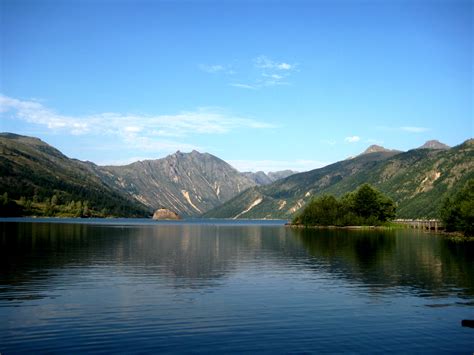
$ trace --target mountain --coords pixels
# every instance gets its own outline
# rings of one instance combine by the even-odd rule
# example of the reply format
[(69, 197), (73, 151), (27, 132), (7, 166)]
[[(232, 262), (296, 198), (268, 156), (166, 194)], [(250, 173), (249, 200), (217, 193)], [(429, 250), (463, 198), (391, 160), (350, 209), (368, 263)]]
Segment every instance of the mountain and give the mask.
[(244, 173), (241, 173), (254, 182), (255, 185), (267, 185), (275, 181), (269, 177), (266, 173), (262, 171), (257, 171), (259, 172), (242, 172)]
[(314, 196), (325, 194), (340, 196), (355, 189), (363, 183), (370, 183), (396, 201), (398, 205), (398, 217), (403, 218), (428, 217), (436, 217), (443, 199), (461, 188), (470, 178), (474, 178), (474, 141), (471, 139), (451, 149), (416, 149), (405, 152), (377, 149), (359, 156), (307, 172), (296, 174), (266, 186), (254, 187), (235, 197), (223, 205), (205, 214), (204, 217), (237, 218), (291, 218)]
[(255, 185), (267, 185), (280, 179), (282, 179), (297, 173), (297, 172), (290, 170), (282, 170), (284, 171), (269, 172), (267, 175), (265, 172), (261, 171), (255, 172), (256, 173), (250, 172), (244, 172), (243, 174), (247, 177), (253, 181), (254, 181)]
[(448, 149), (443, 147), (442, 143), (429, 141), (421, 148), (403, 152), (389, 150), (379, 146), (372, 146), (359, 156), (304, 173), (296, 173), (289, 171), (270, 173), (241, 173), (222, 160), (210, 154), (194, 151), (190, 153), (177, 152), (163, 159), (142, 161), (124, 166), (101, 166), (69, 158), (56, 149), (36, 138), (22, 136), (3, 132), (0, 136), (0, 194), (7, 193), (10, 199), (34, 202), (39, 213), (50, 205), (58, 206), (53, 212), (66, 212), (71, 215), (73, 209), (80, 209), (79, 215), (149, 216), (157, 208), (167, 208), (183, 216), (197, 216), (235, 218), (290, 218), (314, 196), (329, 193), (339, 196), (353, 190), (363, 183), (368, 182), (398, 202), (398, 217), (435, 217), (443, 198), (460, 189), (468, 179), (474, 177), (473, 140), (469, 140), (458, 146)]
[(287, 218), (304, 205), (313, 195), (338, 182), (349, 176), (353, 175), (372, 168), (381, 160), (384, 160), (396, 154), (395, 152), (385, 151), (365, 154), (352, 159), (341, 161), (312, 171), (295, 174), (265, 186), (254, 187), (235, 197), (225, 204), (205, 214), (204, 217), (219, 218), (233, 218), (237, 216), (244, 218)]
[(83, 202), (87, 201), (91, 210), (102, 211), (107, 215), (128, 216), (147, 216), (150, 211), (142, 204), (132, 200), (126, 195), (106, 185), (95, 172), (99, 168), (91, 163), (70, 159), (54, 148), (39, 139), (8, 133), (0, 133), (0, 193), (7, 193), (9, 198), (17, 199), (24, 198), (33, 201), (43, 201), (56, 195), (56, 203)]
[(419, 149), (447, 149), (451, 148), (447, 145), (438, 141), (439, 140), (430, 140), (426, 142), (421, 146), (420, 145)]
[(290, 176), (295, 174), (299, 172), (291, 170), (290, 170), (281, 170), (283, 171), (270, 172), (267, 174), (268, 176), (273, 182), (278, 180), (283, 179)]
[(399, 153), (402, 151), (386, 149), (383, 146), (375, 145), (376, 144), (369, 146), (365, 151), (360, 154), (361, 155), (369, 154), (373, 153), (382, 152), (386, 152)]
[(193, 151), (189, 153), (183, 153), (179, 151), (162, 159), (141, 161), (124, 166), (107, 166), (101, 167), (102, 179), (110, 186), (124, 191), (131, 197), (152, 209), (166, 208), (185, 216), (197, 216), (227, 201), (241, 192), (257, 184), (253, 180), (238, 171), (224, 161), (210, 154)]
[[(197, 216), (225, 202), (250, 187), (270, 183), (293, 172), (285, 171), (266, 174), (262, 172), (256, 173), (241, 173), (222, 160), (210, 154), (194, 151), (190, 153), (177, 152), (163, 159), (140, 161), (124, 166), (98, 166), (92, 163), (68, 158), (56, 149), (36, 138), (22, 136), (10, 133), (2, 133), (0, 137), (0, 194), (6, 192), (11, 199), (19, 200), (22, 196), (27, 200), (38, 202), (44, 207), (44, 202), (56, 195), (54, 203), (69, 204), (73, 201), (88, 202), (90, 208), (103, 211), (103, 215), (134, 216), (145, 216), (160, 208), (167, 208), (183, 216)], [(35, 213), (42, 214), (39, 207)]]

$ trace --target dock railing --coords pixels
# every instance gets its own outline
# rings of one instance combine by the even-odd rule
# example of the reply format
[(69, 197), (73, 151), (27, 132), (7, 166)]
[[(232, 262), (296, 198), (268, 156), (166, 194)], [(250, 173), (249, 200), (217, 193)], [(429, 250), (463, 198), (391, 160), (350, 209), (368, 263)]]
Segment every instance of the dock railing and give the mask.
[(398, 219), (393, 221), (394, 223), (398, 224), (405, 225), (408, 227), (416, 229), (428, 230), (432, 230), (436, 232), (440, 230), (444, 230), (444, 227), (443, 222), (437, 219)]

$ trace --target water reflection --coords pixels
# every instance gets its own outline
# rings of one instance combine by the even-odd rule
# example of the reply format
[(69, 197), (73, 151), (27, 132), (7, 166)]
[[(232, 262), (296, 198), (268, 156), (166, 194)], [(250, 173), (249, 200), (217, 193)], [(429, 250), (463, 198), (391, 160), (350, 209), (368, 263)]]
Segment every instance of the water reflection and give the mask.
[(243, 352), (296, 353), (389, 351), (403, 353), (444, 351), (448, 353), (473, 351), (472, 328), (461, 327), (461, 319), (472, 319), (473, 281), (473, 243), (455, 244), (438, 237), (406, 231), (383, 232), (294, 230), (282, 226), (189, 224), (147, 225), (110, 225), (27, 223), (0, 223), (0, 353), (144, 352), (215, 353)]
[(409, 230), (383, 231), (365, 231), (300, 229), (292, 231), (295, 236), (315, 259), (325, 261), (329, 272), (336, 277), (341, 277), (352, 281), (357, 280), (376, 292), (382, 292), (386, 288), (397, 293), (400, 288), (406, 287), (421, 296), (445, 296), (449, 294), (474, 295), (474, 243), (470, 242), (459, 243), (453, 242), (443, 237)]
[(79, 272), (86, 273), (90, 270), (113, 268), (114, 273), (143, 282), (161, 282), (166, 279), (167, 284), (179, 288), (199, 288), (213, 286), (234, 274), (251, 266), (256, 267), (271, 265), (275, 268), (299, 270), (359, 284), (367, 289), (362, 292), (380, 293), (387, 292), (409, 292), (424, 296), (445, 296), (451, 294), (469, 296), (474, 294), (474, 243), (453, 243), (443, 238), (410, 231), (348, 231), (294, 230), (282, 227), (267, 226), (171, 225), (147, 226), (118, 226), (74, 224), (23, 223), (0, 223), (0, 298), (17, 299), (27, 297), (41, 297), (43, 291), (54, 285), (56, 276), (65, 272), (80, 279)]

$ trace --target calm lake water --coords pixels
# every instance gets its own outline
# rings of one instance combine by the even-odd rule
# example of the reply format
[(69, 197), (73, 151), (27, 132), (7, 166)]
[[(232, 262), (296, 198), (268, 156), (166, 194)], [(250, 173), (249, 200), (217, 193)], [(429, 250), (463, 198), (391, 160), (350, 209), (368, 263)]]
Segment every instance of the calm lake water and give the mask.
[(321, 352), (441, 352), (474, 353), (474, 329), (461, 326), (461, 319), (474, 319), (474, 243), (455, 243), (438, 236), (408, 230), (390, 231), (340, 231), (294, 230), (284, 227), (281, 222), (231, 222), (201, 221), (157, 223), (145, 220), (49, 221), (40, 220), (4, 221), (0, 223), (0, 354), (51, 352), (63, 353), (86, 352), (266, 352), (270, 353)]

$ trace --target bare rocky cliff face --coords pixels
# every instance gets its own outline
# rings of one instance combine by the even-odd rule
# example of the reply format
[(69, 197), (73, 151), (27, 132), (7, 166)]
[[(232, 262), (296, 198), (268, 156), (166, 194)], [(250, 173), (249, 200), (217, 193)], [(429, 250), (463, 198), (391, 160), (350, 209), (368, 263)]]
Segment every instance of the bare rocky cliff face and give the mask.
[(233, 197), (256, 184), (253, 180), (247, 177), (222, 160), (210, 154), (194, 151), (190, 153), (183, 153), (179, 151), (163, 159), (140, 161), (124, 166), (106, 166), (101, 168), (103, 180), (108, 184), (128, 193), (132, 198), (153, 209), (164, 207), (174, 211), (183, 216), (197, 216), (227, 201)]

